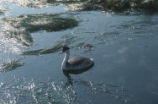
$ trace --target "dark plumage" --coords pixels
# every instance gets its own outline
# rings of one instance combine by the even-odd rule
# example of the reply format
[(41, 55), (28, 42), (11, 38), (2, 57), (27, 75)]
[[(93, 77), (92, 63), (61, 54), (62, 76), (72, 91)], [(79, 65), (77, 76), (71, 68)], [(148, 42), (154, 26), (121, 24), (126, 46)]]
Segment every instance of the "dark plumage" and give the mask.
[(64, 46), (62, 50), (62, 52), (65, 52), (65, 56), (63, 61), (62, 64), (62, 69), (64, 73), (65, 76), (66, 74), (66, 77), (70, 78), (70, 75), (68, 74), (79, 74), (86, 71), (92, 67), (94, 66), (94, 62), (93, 59), (89, 58), (81, 57), (76, 57), (69, 59), (70, 52), (69, 51), (70, 48), (68, 46)]
[(70, 49), (69, 47), (65, 45), (62, 50), (62, 52), (64, 52)]

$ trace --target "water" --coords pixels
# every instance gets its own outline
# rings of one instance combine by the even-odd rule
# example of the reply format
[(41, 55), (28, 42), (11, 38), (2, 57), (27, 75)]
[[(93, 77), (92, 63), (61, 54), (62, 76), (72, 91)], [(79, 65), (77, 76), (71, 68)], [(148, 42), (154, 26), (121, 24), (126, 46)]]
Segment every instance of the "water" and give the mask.
[[(29, 8), (24, 5), (19, 6), (17, 2), (13, 4), (11, 1), (1, 3), (1, 7), (5, 9), (0, 16), (2, 18), (15, 17), (24, 14), (49, 13), (60, 13), (64, 16), (68, 17), (72, 17), (79, 21), (79, 25), (73, 28), (54, 32), (38, 31), (30, 34), (33, 41), (32, 45), (27, 47), (22, 44), (14, 38), (6, 37), (5, 31), (12, 29), (13, 30), (15, 29), (6, 23), (1, 19), (0, 22), (1, 27), (0, 30), (0, 66), (1, 70), (0, 77), (0, 103), (5, 104), (94, 104), (98, 103), (103, 104), (157, 104), (158, 90), (157, 84), (158, 79), (157, 74), (158, 51), (157, 47), (158, 17), (157, 15), (136, 15), (128, 16), (117, 14), (103, 13), (99, 11), (87, 11), (77, 12), (67, 11), (68, 7), (62, 4), (54, 6), (35, 8)], [(58, 54), (60, 50), (56, 50), (55, 52), (48, 54), (22, 55), (23, 52), (41, 49), (45, 50), (57, 45), (58, 44), (68, 44), (71, 48), (71, 55), (75, 56), (79, 55), (94, 58), (95, 66), (89, 71), (79, 75), (72, 75), (73, 81), (73, 85), (68, 85), (67, 81), (60, 68), (63, 56)], [(19, 8), (22, 11), (18, 11)]]

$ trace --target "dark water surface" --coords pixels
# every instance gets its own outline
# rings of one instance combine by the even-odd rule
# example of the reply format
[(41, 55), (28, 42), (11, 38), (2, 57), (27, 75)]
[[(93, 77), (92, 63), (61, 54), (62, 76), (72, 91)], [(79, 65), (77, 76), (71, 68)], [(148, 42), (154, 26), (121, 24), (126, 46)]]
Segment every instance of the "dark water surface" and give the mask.
[[(29, 8), (25, 6), (21, 6), (16, 3), (0, 2), (3, 13), (0, 16), (2, 18), (14, 17), (25, 14), (54, 13), (58, 13), (65, 17), (72, 17), (79, 21), (79, 25), (73, 28), (60, 31), (52, 32), (41, 31), (32, 33), (31, 34), (33, 41), (32, 46), (27, 47), (22, 45), (14, 38), (7, 37), (4, 31), (12, 29), (7, 23), (0, 19), (0, 68), (2, 70), (0, 74), (0, 103), (5, 104), (157, 104), (158, 102), (158, 63), (158, 47), (158, 15), (135, 15), (129, 16), (107, 13), (103, 13), (99, 11), (91, 11), (73, 12), (67, 11), (67, 7), (62, 4), (54, 6), (35, 8)], [(68, 44), (71, 48), (71, 56), (82, 56), (91, 57), (95, 60), (95, 65), (91, 70), (79, 75), (72, 75), (73, 79), (73, 86), (66, 86), (67, 81), (61, 70), (61, 63), (64, 55), (59, 55), (59, 50), (53, 53), (49, 54), (21, 55), (23, 52), (28, 51), (42, 49), (47, 49), (60, 43), (63, 44)]]

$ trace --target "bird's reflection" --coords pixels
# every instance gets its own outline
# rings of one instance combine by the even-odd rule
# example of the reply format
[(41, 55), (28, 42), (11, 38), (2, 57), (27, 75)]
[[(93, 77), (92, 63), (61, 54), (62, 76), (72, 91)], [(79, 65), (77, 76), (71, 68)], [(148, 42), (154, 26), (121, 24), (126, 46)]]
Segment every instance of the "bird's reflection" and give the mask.
[(73, 86), (73, 79), (71, 78), (72, 79), (67, 79), (67, 82), (65, 84), (66, 87)]

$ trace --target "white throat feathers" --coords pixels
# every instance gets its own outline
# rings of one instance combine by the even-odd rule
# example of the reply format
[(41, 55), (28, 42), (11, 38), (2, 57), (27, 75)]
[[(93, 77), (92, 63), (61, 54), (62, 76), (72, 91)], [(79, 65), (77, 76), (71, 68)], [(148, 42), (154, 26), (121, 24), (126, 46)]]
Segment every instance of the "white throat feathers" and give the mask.
[(66, 65), (69, 59), (70, 53), (70, 51), (68, 49), (65, 53), (65, 54), (62, 64), (62, 69), (66, 69)]

